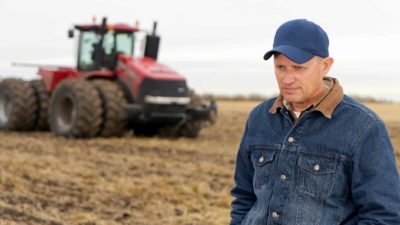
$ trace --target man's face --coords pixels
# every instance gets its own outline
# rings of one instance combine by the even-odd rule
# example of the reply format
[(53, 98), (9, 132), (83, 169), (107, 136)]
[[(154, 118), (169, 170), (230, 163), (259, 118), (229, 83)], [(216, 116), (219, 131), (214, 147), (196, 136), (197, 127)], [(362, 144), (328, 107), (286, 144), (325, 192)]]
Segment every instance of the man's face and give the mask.
[(292, 105), (296, 111), (301, 111), (322, 97), (324, 93), (324, 85), (323, 78), (327, 73), (333, 62), (333, 58), (327, 58), (315, 57), (303, 64), (298, 64), (292, 61), (283, 54), (275, 54), (274, 59), (275, 73), (281, 94), (285, 100), (292, 104)]

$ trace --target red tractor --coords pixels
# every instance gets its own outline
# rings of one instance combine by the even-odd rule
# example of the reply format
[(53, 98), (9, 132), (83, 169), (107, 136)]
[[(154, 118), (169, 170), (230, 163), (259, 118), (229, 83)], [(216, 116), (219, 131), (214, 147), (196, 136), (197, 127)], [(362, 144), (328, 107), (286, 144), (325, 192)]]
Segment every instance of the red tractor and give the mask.
[[(108, 25), (105, 17), (100, 24), (76, 25), (74, 29), (79, 32), (77, 68), (54, 66), (39, 66), (38, 73), (42, 79), (31, 81), (26, 81), (11, 78), (0, 81), (0, 130), (50, 130), (57, 135), (74, 138), (83, 138), (99, 136), (107, 137), (123, 135), (130, 127), (136, 135), (153, 135), (158, 134), (170, 136), (179, 136), (196, 137), (202, 127), (203, 122), (209, 119), (212, 114), (212, 106), (192, 104), (185, 78), (164, 65), (157, 62), (157, 58), (160, 39), (156, 34), (156, 22), (151, 34), (146, 34), (144, 52), (142, 57), (133, 56), (135, 39), (138, 28), (124, 24)], [(74, 37), (74, 30), (69, 30), (69, 37)]]

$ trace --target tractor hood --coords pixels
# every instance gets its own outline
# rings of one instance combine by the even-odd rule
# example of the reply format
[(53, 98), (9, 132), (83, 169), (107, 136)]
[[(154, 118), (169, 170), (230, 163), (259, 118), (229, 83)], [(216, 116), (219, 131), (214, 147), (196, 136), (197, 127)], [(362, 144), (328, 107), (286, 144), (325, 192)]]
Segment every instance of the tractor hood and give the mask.
[(148, 78), (158, 80), (187, 80), (183, 76), (177, 73), (168, 67), (164, 65), (159, 63), (155, 60), (151, 58), (147, 57), (131, 57), (123, 55), (119, 55), (119, 61), (121, 62), (131, 70), (138, 76), (142, 78)]

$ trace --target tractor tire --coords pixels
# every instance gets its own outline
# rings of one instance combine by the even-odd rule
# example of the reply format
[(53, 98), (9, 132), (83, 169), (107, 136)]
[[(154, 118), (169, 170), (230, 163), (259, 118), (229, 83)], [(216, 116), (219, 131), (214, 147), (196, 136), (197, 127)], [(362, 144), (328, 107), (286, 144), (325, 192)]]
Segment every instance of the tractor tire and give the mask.
[(108, 80), (97, 79), (92, 81), (97, 90), (102, 101), (102, 122), (100, 126), (100, 129), (97, 135), (104, 137), (117, 137), (121, 136), (126, 132), (127, 124), (127, 120), (121, 117), (122, 108), (127, 102), (124, 96), (122, 91), (119, 87), (117, 83), (112, 81)]
[(96, 89), (92, 83), (87, 80), (75, 78), (70, 78), (61, 82), (53, 93), (50, 102), (50, 110), (49, 121), (51, 129), (56, 135), (63, 136), (69, 138), (85, 138), (94, 137), (99, 132), (101, 123), (101, 100)]
[(190, 121), (182, 125), (182, 126), (179, 131), (180, 136), (192, 138), (194, 138), (198, 137), (199, 134), (202, 127), (202, 125), (203, 121), (199, 120), (192, 120), (194, 121)]
[(33, 80), (30, 82), (35, 92), (37, 108), (36, 113), (36, 117), (34, 127), (33, 129), (42, 131), (46, 131), (49, 130), (48, 113), (48, 108), (49, 104), (50, 94), (47, 90), (43, 81), (44, 80)]
[(37, 109), (35, 96), (34, 91), (32, 87), (29, 82), (18, 79), (5, 79), (0, 82), (0, 130), (4, 130), (23, 131), (31, 130), (34, 126), (36, 115), (36, 109)]

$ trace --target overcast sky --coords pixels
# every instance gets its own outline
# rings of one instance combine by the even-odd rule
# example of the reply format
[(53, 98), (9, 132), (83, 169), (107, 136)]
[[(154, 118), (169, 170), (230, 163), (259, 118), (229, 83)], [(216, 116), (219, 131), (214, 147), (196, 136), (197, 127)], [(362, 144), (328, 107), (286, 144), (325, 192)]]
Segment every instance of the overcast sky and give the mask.
[[(180, 0), (145, 0), (140, 1), (130, 0), (71, 0), (67, 1), (43, 0), (28, 1), (16, 0), (0, 0), (0, 72), (12, 62), (30, 62), (60, 64), (74, 64), (75, 43), (67, 37), (67, 29), (78, 23), (90, 23), (93, 16), (97, 16), (100, 22), (102, 16), (107, 16), (110, 23), (121, 22), (134, 24), (138, 20), (141, 28), (150, 29), (154, 20), (159, 21), (158, 32), (162, 37), (160, 53), (160, 60), (192, 79), (191, 84), (202, 91), (219, 91), (217, 85), (208, 85), (198, 77), (202, 72), (212, 77), (222, 73), (220, 81), (225, 80), (230, 73), (229, 69), (235, 69), (234, 82), (221, 88), (222, 92), (237, 91), (242, 79), (253, 80), (257, 83), (264, 82), (273, 83), (272, 66), (262, 60), (263, 53), (271, 48), (274, 34), (278, 26), (289, 19), (306, 18), (319, 24), (326, 30), (330, 39), (330, 54), (336, 59), (332, 71), (344, 84), (348, 84), (350, 91), (363, 93), (363, 87), (367, 91), (380, 92), (376, 87), (376, 78), (384, 86), (383, 79), (393, 86), (385, 88), (392, 90), (384, 95), (397, 95), (400, 99), (400, 93), (394, 85), (400, 83), (400, 56), (400, 15), (396, 1), (374, 0), (304, 1), (232, 0), (204, 0), (200, 1)], [(367, 82), (357, 83), (365, 72)], [(261, 86), (254, 85), (256, 92), (263, 91)], [(210, 68), (194, 68), (198, 65)], [(261, 78), (264, 70), (267, 78)], [(351, 78), (346, 73), (354, 74)], [(245, 85), (252, 86), (252, 82)]]

